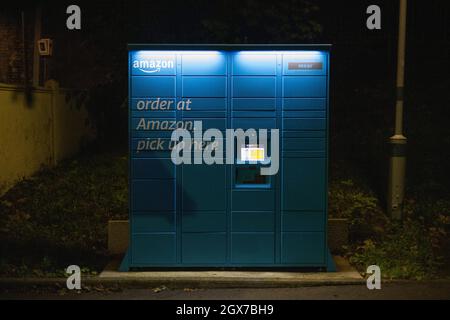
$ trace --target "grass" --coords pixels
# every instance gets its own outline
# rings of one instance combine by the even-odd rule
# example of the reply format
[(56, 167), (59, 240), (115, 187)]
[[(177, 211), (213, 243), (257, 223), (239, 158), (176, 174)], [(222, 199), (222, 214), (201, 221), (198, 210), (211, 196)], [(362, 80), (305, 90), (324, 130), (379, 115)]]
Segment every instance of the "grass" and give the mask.
[(127, 218), (128, 207), (127, 190), (127, 159), (121, 154), (84, 155), (62, 163), (54, 169), (43, 170), (34, 176), (20, 182), (0, 199), (0, 240), (1, 246), (0, 273), (9, 276), (43, 276), (62, 275), (69, 264), (78, 264), (85, 273), (96, 273), (101, 269), (106, 261), (106, 228), (108, 219)]
[[(345, 178), (341, 177), (332, 179), (329, 188), (329, 212), (331, 216), (348, 219), (350, 240), (346, 250), (346, 255), (354, 266), (363, 274), (369, 265), (379, 265), (383, 278), (398, 279), (414, 279), (418, 280), (449, 276), (450, 250), (450, 198), (443, 198), (433, 192), (415, 192), (411, 189), (405, 201), (402, 222), (394, 221), (387, 216), (377, 196), (360, 177), (347, 174)], [(422, 188), (415, 186), (416, 191)]]

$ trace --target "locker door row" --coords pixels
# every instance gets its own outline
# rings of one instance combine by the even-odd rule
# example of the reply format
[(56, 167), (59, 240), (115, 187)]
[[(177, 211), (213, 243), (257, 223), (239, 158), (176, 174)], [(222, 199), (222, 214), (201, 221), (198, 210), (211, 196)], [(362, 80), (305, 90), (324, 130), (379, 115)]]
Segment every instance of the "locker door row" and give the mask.
[[(213, 53), (174, 53), (174, 69), (158, 75), (138, 74), (131, 77), (131, 165), (132, 211), (131, 224), (132, 242), (131, 259), (134, 266), (183, 265), (245, 266), (258, 265), (323, 265), (325, 260), (326, 188), (327, 99), (327, 59), (325, 54), (254, 52), (215, 52)], [(203, 129), (214, 128), (224, 131), (228, 128), (280, 129), (280, 172), (274, 176), (262, 176), (259, 172), (261, 164), (252, 164), (242, 159), (243, 152), (263, 152), (266, 156), (270, 154), (270, 141), (265, 144), (235, 146), (236, 163), (232, 165), (187, 165), (175, 166), (170, 159), (170, 130), (148, 130), (153, 124), (140, 124), (141, 118), (187, 123), (201, 120)], [(176, 103), (188, 100), (192, 101), (190, 110), (144, 110), (142, 101), (148, 104), (159, 98)], [(154, 150), (141, 142), (147, 139), (158, 139), (164, 147)], [(313, 68), (305, 68), (302, 63), (312, 64)]]

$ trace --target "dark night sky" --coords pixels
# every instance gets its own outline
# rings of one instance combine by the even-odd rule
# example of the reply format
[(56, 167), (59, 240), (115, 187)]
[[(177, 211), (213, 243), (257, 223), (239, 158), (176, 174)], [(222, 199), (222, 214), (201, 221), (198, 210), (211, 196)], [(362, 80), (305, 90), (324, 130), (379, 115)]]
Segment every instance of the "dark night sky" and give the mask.
[[(359, 168), (383, 188), (381, 176), (386, 174), (386, 140), (392, 133), (395, 98), (395, 80), (398, 2), (390, 0), (376, 1), (310, 1), (300, 0), (278, 1), (235, 0), (205, 1), (123, 1), (75, 1), (82, 8), (82, 31), (68, 31), (65, 27), (65, 9), (72, 1), (44, 1), (44, 33), (54, 39), (55, 55), (52, 62), (52, 74), (65, 86), (93, 89), (99, 99), (107, 104), (102, 113), (115, 115), (113, 106), (120, 105), (126, 97), (127, 43), (329, 43), (333, 45), (331, 63), (331, 150), (332, 164), (342, 161)], [(432, 176), (449, 186), (450, 134), (447, 123), (450, 118), (449, 78), (450, 34), (450, 2), (442, 1), (409, 1), (406, 74), (405, 131), (409, 140), (409, 162), (410, 184)], [(367, 5), (378, 4), (382, 10), (382, 30), (370, 31), (365, 27)], [(19, 2), (14, 6), (31, 7)]]
[[(55, 39), (56, 53), (60, 52), (65, 76), (69, 64), (87, 66), (88, 70), (92, 70), (92, 64), (99, 69), (104, 62), (106, 68), (123, 61), (126, 43), (333, 43), (333, 71), (345, 77), (347, 81), (360, 81), (351, 71), (361, 70), (363, 61), (365, 81), (393, 81), (396, 53), (398, 1), (345, 1), (345, 6), (339, 1), (308, 1), (318, 7), (317, 11), (307, 14), (302, 9), (304, 1), (286, 1), (222, 0), (216, 1), (78, 1), (82, 11), (82, 31), (66, 31), (65, 27), (65, 2), (46, 2), (49, 7), (45, 16), (48, 25), (47, 30)], [(410, 64), (416, 67), (407, 71), (425, 73), (432, 69), (435, 77), (443, 68), (432, 65), (434, 61), (447, 62), (450, 44), (450, 13), (448, 1), (436, 1), (431, 4), (424, 1), (410, 1), (408, 31), (408, 57)], [(382, 8), (382, 30), (370, 31), (365, 27), (367, 5), (377, 3)], [(322, 28), (311, 37), (301, 28), (310, 27), (311, 21)], [(119, 61), (110, 61), (118, 56)]]

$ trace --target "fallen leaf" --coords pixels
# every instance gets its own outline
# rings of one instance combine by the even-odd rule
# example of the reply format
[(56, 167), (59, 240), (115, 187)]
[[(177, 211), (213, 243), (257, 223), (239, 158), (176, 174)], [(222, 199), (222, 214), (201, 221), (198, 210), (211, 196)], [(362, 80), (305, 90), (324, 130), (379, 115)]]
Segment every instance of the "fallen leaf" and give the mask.
[(162, 287), (157, 287), (153, 289), (154, 294), (155, 293), (158, 293), (167, 289), (167, 287), (165, 286), (160, 286)]

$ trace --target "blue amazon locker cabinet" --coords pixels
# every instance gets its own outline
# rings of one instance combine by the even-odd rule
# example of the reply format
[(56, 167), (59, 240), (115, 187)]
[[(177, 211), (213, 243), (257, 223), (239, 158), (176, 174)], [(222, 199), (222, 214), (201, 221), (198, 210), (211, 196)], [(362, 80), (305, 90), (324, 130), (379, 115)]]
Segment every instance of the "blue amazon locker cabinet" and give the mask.
[[(335, 268), (327, 247), (327, 186), (329, 46), (199, 45), (129, 45), (129, 165), (130, 241), (129, 248), (120, 270), (148, 267), (317, 267), (331, 271)], [(259, 175), (259, 166), (238, 161), (233, 164), (174, 164), (171, 159), (171, 134), (175, 128), (193, 129), (194, 121), (201, 121), (203, 131), (213, 127), (225, 133), (225, 129), (279, 129), (280, 149), (279, 171), (276, 175), (265, 176)]]

